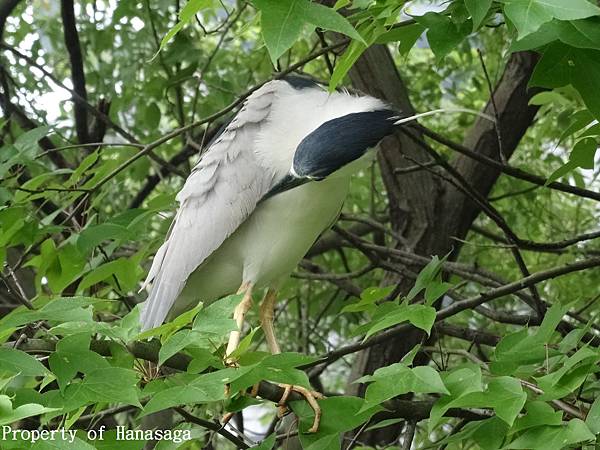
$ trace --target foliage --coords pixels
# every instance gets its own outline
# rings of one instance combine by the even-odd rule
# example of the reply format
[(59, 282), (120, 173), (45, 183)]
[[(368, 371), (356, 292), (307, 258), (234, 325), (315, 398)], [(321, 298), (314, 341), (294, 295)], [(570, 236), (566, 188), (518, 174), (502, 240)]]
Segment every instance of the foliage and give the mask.
[[(22, 436), (0, 441), (0, 448), (141, 448), (145, 440), (119, 441), (116, 425), (137, 429), (153, 412), (171, 413), (163, 428), (192, 433), (187, 441), (162, 440), (156, 448), (274, 448), (289, 437), (286, 420), (266, 436), (280, 382), (324, 390), (322, 425), (316, 434), (307, 433), (315, 413), (302, 399), (290, 403), (299, 420), (299, 439), (304, 449), (387, 448), (386, 429), (406, 448), (493, 449), (595, 448), (600, 430), (598, 291), (599, 284), (597, 147), (600, 137), (600, 8), (591, 0), (455, 0), (439, 3), (396, 0), (339, 0), (335, 3), (301, 0), (77, 1), (75, 40), (62, 13), (71, 3), (35, 0), (0, 9), (1, 58), (0, 225), (0, 259), (3, 265), (0, 307), (0, 424), (28, 430), (78, 430), (76, 437), (33, 442)], [(483, 109), (511, 56), (521, 51), (540, 55), (529, 81), (532, 108), (540, 108), (509, 163), (542, 181), (532, 185), (523, 177), (500, 176), (488, 198), (467, 198), (484, 210), (464, 240), (459, 235), (438, 257), (408, 241), (394, 222), (386, 181), (374, 166), (356, 176), (339, 227), (354, 236), (353, 243), (330, 231), (321, 241), (338, 238), (336, 246), (309, 256), (282, 290), (277, 331), (285, 353), (265, 353), (263, 330), (251, 329), (237, 351), (235, 367), (224, 363), (224, 345), (235, 324), (231, 319), (239, 294), (198, 306), (156, 329), (140, 333), (138, 318), (145, 291), (137, 292), (165, 235), (176, 206), (174, 197), (198, 154), (254, 86), (283, 73), (300, 71), (335, 89), (350, 82), (349, 75), (369, 48), (385, 44), (405, 79), (408, 95), (417, 111), (448, 107)], [(420, 336), (412, 351), (367, 372), (357, 373), (359, 350), (411, 333)], [(473, 123), (469, 115), (442, 114), (423, 122), (452, 141), (461, 142)], [(222, 430), (215, 423), (224, 413), (244, 411), (246, 435)], [(441, 161), (452, 163), (455, 155), (431, 140)], [(106, 440), (93, 439), (87, 430), (96, 430), (108, 425)], [(499, 216), (519, 239), (498, 233)], [(260, 400), (242, 395), (260, 382)], [(438, 160), (435, 167), (409, 167), (410, 172), (443, 169)], [(440, 232), (429, 228), (405, 236)], [(412, 279), (407, 289), (398, 276)], [(440, 190), (451, 188), (440, 179)]]

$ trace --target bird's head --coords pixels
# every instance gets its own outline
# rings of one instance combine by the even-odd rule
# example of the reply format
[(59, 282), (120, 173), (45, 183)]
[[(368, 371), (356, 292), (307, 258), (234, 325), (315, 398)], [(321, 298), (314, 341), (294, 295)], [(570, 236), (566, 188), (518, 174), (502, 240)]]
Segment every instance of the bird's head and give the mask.
[(280, 127), (280, 133), (288, 133), (276, 142), (286, 141), (291, 133), (299, 133), (298, 144), (294, 147), (292, 166), (284, 177), (267, 196), (287, 190), (310, 181), (318, 181), (342, 172), (345, 174), (362, 166), (353, 162), (363, 159), (368, 151), (377, 147), (381, 140), (392, 134), (406, 123), (428, 115), (458, 111), (467, 112), (467, 110), (436, 110), (414, 115), (400, 112), (384, 102), (366, 95), (353, 95), (346, 91), (329, 94), (313, 81), (295, 77), (284, 79), (291, 87), (286, 108), (278, 114), (282, 117), (292, 109), (295, 115), (294, 120)]

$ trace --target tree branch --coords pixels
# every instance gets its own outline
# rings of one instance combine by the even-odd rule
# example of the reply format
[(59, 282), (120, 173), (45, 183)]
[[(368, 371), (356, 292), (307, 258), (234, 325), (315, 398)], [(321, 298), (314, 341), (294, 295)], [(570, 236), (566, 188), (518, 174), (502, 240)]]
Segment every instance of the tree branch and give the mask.
[(237, 446), (238, 449), (247, 449), (251, 447), (242, 440), (224, 428), (224, 426), (217, 422), (214, 422), (200, 418), (191, 414), (181, 407), (175, 407), (174, 410), (179, 414), (188, 422), (216, 432), (232, 443)]
[(16, 6), (20, 3), (21, 0), (2, 0), (0, 3), (0, 41), (2, 41), (4, 34), (4, 30), (7, 18), (11, 15)]
[[(466, 300), (454, 303), (439, 311), (436, 317), (436, 322), (440, 322), (465, 310), (470, 309), (490, 301), (513, 293), (544, 281), (572, 273), (600, 266), (600, 258), (591, 258), (543, 271), (536, 272), (529, 276), (508, 284), (487, 291), (479, 295)], [(371, 347), (402, 335), (410, 331), (414, 327), (406, 322), (366, 340), (345, 346), (325, 354), (317, 360), (302, 367), (306, 368), (324, 364), (328, 364), (346, 355)]]
[(497, 169), (509, 176), (526, 181), (539, 186), (544, 186), (551, 189), (598, 201), (600, 201), (600, 193), (559, 182), (553, 182), (546, 185), (547, 179), (541, 176), (535, 175), (518, 168), (508, 165), (502, 163), (477, 152), (471, 150), (465, 146), (457, 143), (429, 129), (419, 125), (417, 128), (426, 136), (442, 144), (448, 148), (476, 161)]
[[(559, 241), (551, 242), (537, 242), (520, 239), (517, 244), (521, 249), (542, 252), (549, 252), (553, 253), (558, 252), (576, 244), (600, 238), (600, 230), (592, 232), (586, 233)], [(504, 238), (474, 224), (471, 229), (475, 232), (491, 240), (504, 244), (511, 245), (511, 243)]]
[(84, 69), (79, 37), (77, 32), (73, 0), (61, 0), (61, 10), (64, 40), (69, 56), (71, 71), (71, 77), (74, 89), (78, 96), (83, 101), (74, 101), (74, 114), (75, 126), (79, 143), (90, 143), (88, 126), (87, 109), (83, 102), (87, 102), (87, 94)]

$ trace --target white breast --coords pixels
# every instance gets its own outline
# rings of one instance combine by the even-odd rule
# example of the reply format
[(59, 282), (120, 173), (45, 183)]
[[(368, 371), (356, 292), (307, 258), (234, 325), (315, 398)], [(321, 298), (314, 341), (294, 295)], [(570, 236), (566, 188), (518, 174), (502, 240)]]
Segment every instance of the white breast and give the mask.
[(290, 274), (320, 235), (325, 230), (334, 222), (341, 209), (348, 190), (350, 173), (345, 176), (335, 176), (319, 182), (309, 183), (270, 198), (259, 205), (247, 221), (214, 252), (189, 278), (170, 315), (174, 317), (194, 306), (198, 301), (209, 302), (236, 291), (243, 281), (251, 281), (259, 288), (278, 284)]

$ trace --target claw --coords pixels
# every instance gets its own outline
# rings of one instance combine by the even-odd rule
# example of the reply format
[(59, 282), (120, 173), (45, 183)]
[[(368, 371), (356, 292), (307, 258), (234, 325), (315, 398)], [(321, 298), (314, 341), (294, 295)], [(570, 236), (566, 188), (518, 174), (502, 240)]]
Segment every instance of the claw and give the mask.
[(325, 397), (320, 393), (315, 391), (311, 391), (301, 386), (286, 384), (279, 384), (280, 387), (284, 388), (284, 392), (277, 405), (278, 407), (278, 416), (282, 417), (287, 410), (286, 404), (289, 396), (292, 391), (296, 392), (303, 396), (315, 413), (313, 424), (307, 431), (309, 433), (316, 433), (319, 427), (321, 416), (321, 409), (316, 399), (322, 399)]
[(253, 385), (251, 390), (248, 395), (253, 398), (256, 398), (258, 394), (259, 390), (260, 383), (257, 383)]
[(234, 416), (236, 414), (232, 412), (230, 412), (223, 415), (221, 422), (222, 427), (225, 427)]

